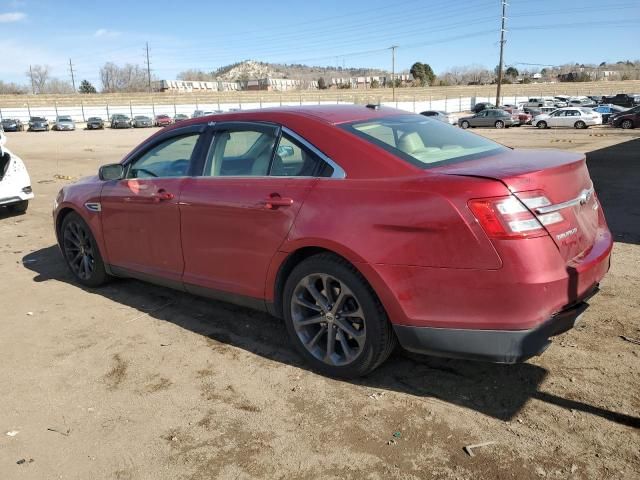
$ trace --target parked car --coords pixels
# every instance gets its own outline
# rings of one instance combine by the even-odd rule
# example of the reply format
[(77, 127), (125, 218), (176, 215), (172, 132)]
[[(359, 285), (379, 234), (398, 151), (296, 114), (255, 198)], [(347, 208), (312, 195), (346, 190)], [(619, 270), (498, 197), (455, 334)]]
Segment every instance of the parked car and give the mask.
[(617, 113), (611, 115), (608, 120), (608, 124), (614, 127), (621, 127), (625, 129), (630, 129), (640, 127), (640, 106), (637, 106), (623, 112)]
[(458, 118), (455, 116), (443, 111), (428, 110), (420, 113), (420, 115), (436, 119), (449, 124), (453, 125), (457, 125)]
[(637, 98), (633, 95), (622, 93), (620, 93), (613, 96), (603, 96), (601, 102), (607, 104), (611, 104), (627, 108), (631, 108), (637, 105), (636, 99)]
[(591, 99), (587, 97), (581, 96), (583, 97), (571, 97), (568, 102), (567, 106), (580, 107), (594, 107), (598, 104)]
[(601, 114), (603, 123), (604, 124), (608, 123), (609, 117), (614, 114), (623, 112), (628, 109), (611, 104), (602, 104), (592, 109)]
[(473, 111), (471, 112), (477, 113), (486, 109), (492, 109), (497, 107), (491, 103), (487, 102), (479, 102), (481, 103), (476, 103), (471, 110)]
[(112, 129), (123, 128), (131, 128), (131, 120), (128, 116), (121, 114), (115, 114), (111, 116), (110, 125)]
[(7, 132), (18, 132), (24, 130), (24, 126), (22, 122), (18, 119), (14, 119), (4, 118), (0, 123), (0, 128)]
[(457, 123), (461, 128), (466, 129), (470, 127), (488, 127), (503, 128), (512, 126), (518, 123), (518, 120), (514, 120), (510, 114), (500, 109), (485, 109), (474, 115), (460, 118)]
[(542, 129), (550, 127), (570, 127), (578, 129), (582, 129), (603, 123), (601, 116), (586, 108), (565, 107), (557, 110), (549, 114), (543, 114), (538, 116), (533, 119), (533, 125)]
[(134, 149), (119, 163), (102, 166), (97, 176), (64, 186), (55, 199), (54, 225), (61, 252), (78, 284), (94, 288), (114, 276), (141, 278), (186, 291), (259, 308), (283, 318), (292, 343), (313, 368), (329, 376), (352, 377), (366, 374), (382, 363), (393, 350), (396, 340), (409, 351), (509, 363), (521, 361), (545, 350), (552, 336), (570, 329), (609, 268), (612, 240), (582, 154), (549, 150), (514, 150), (440, 122), (394, 109), (342, 105), (274, 109), (219, 115), (217, 121), (167, 127)]
[(161, 115), (156, 115), (155, 120), (155, 126), (163, 127), (166, 126), (171, 125), (173, 122), (170, 116), (165, 114), (159, 114)]
[(191, 118), (199, 118), (205, 115), (203, 110), (194, 110), (193, 114), (192, 114)]
[(28, 131), (49, 131), (49, 124), (45, 117), (31, 116), (28, 125)]
[(554, 107), (557, 101), (552, 97), (530, 97), (527, 101), (522, 103), (522, 107)]
[(89, 117), (86, 124), (87, 129), (104, 129), (104, 121), (99, 117)]
[(603, 96), (599, 95), (590, 95), (586, 97), (590, 98), (590, 99), (594, 102), (597, 104), (601, 104), (602, 102)]
[(173, 119), (174, 123), (175, 123), (190, 119), (189, 118), (189, 116), (184, 114), (176, 114)]
[(75, 131), (75, 123), (71, 116), (58, 116), (53, 126), (53, 130), (60, 131)]
[(571, 97), (564, 95), (558, 95), (553, 97), (553, 106), (557, 108), (562, 108), (567, 106), (569, 101)]
[(543, 113), (541, 109), (540, 108), (526, 107), (522, 110), (526, 113), (527, 113), (533, 117), (531, 118), (535, 118), (538, 114), (539, 115)]
[(7, 139), (1, 127), (0, 130), (0, 207), (5, 207), (14, 213), (25, 213), (28, 208), (29, 202), (34, 196), (31, 185), (30, 177), (23, 161), (6, 147), (6, 143)]
[(151, 127), (153, 126), (153, 122), (151, 118), (146, 116), (135, 116), (131, 122), (133, 127), (136, 128), (140, 128)]

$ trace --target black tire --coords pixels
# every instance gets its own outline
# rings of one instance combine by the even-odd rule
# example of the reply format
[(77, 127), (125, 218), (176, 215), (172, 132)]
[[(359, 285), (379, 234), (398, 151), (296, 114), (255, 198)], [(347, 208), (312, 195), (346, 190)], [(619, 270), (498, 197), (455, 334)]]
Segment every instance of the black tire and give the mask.
[(463, 129), (465, 129), (469, 128), (470, 124), (468, 121), (465, 120), (460, 123), (460, 127)]
[[(375, 293), (360, 273), (349, 263), (337, 256), (326, 253), (312, 256), (297, 265), (287, 279), (283, 294), (283, 309), (285, 324), (291, 340), (302, 357), (317, 371), (328, 376), (340, 378), (353, 378), (368, 374), (385, 361), (395, 348), (397, 340), (385, 311)], [(319, 302), (310, 297), (304, 298), (308, 285), (330, 285), (328, 290), (314, 289), (325, 300), (335, 301), (333, 308), (324, 310)], [(327, 356), (330, 340), (327, 332), (333, 332), (333, 352)], [(316, 319), (315, 324), (304, 325), (305, 319), (301, 311), (309, 315), (305, 320)], [(311, 338), (306, 344), (314, 344), (306, 347), (302, 337)], [(324, 356), (322, 348), (316, 344), (325, 344)], [(349, 358), (347, 350), (351, 352), (353, 358)], [(355, 311), (344, 312), (353, 307)], [(351, 346), (358, 350), (353, 353)], [(364, 337), (359, 342), (356, 337)]]
[(29, 205), (29, 201), (25, 200), (18, 203), (16, 203), (9, 205), (8, 206), (9, 211), (16, 214), (22, 214), (26, 213), (27, 210)]
[(626, 119), (622, 121), (620, 125), (623, 129), (630, 129), (634, 128), (634, 124), (632, 120), (628, 119)]
[(578, 120), (580, 121), (575, 122), (574, 127), (577, 129), (586, 129), (587, 127), (586, 123), (584, 121)]
[(538, 123), (537, 121), (536, 127), (540, 129), (546, 129), (547, 127), (547, 123), (544, 121), (539, 121)]
[(505, 127), (505, 123), (503, 121), (499, 120), (497, 121), (496, 121), (494, 125), (496, 129), (501, 129)]
[[(105, 266), (95, 239), (89, 227), (83, 219), (76, 212), (71, 212), (64, 217), (60, 232), (60, 246), (66, 263), (69, 269), (77, 281), (85, 286), (94, 288), (104, 284), (109, 280), (109, 275), (106, 273)], [(80, 261), (76, 261), (79, 255)]]

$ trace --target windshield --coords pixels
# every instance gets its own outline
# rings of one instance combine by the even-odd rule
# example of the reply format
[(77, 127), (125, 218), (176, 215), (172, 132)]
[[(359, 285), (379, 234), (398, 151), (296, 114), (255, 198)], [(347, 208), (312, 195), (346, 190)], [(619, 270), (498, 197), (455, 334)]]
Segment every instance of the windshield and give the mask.
[(441, 165), (490, 156), (507, 150), (507, 148), (494, 142), (477, 135), (461, 130), (446, 123), (416, 115), (401, 115), (348, 124), (342, 127), (366, 140), (377, 145), (420, 168), (429, 168)]
[(97, 117), (92, 117), (87, 120), (89, 121), (101, 121), (101, 118)]
[(61, 116), (57, 118), (59, 119), (57, 120), (62, 121), (72, 121), (71, 117), (69, 116)]
[(31, 121), (44, 121), (46, 120), (42, 117), (31, 117)]

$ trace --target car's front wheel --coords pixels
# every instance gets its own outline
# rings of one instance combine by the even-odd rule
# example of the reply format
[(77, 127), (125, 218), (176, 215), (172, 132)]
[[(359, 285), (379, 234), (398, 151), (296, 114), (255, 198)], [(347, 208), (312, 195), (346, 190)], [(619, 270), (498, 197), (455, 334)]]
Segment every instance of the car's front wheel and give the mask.
[(621, 127), (624, 129), (632, 129), (634, 126), (633, 121), (628, 119), (625, 120), (621, 122)]
[(542, 129), (546, 129), (547, 127), (547, 123), (544, 121), (539, 121), (536, 125), (537, 128)]
[(315, 370), (333, 377), (352, 378), (367, 374), (376, 368), (389, 357), (396, 343), (395, 335), (383, 307), (373, 291), (361, 274), (345, 260), (331, 254), (321, 254), (310, 257), (296, 266), (286, 281), (283, 297), (283, 310), (287, 330), (296, 348)]
[(465, 129), (469, 128), (470, 124), (469, 122), (465, 120), (460, 123), (460, 127), (463, 129)]
[(60, 235), (61, 247), (67, 264), (77, 281), (86, 286), (91, 287), (96, 287), (106, 283), (109, 277), (105, 270), (105, 266), (94, 237), (85, 221), (77, 214), (77, 213), (73, 212), (66, 215), (62, 223)]

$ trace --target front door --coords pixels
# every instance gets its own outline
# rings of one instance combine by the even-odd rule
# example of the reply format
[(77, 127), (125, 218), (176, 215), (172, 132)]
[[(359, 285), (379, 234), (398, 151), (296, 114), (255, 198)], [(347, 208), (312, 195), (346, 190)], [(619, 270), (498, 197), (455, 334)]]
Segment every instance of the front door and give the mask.
[(213, 142), (203, 167), (203, 176), (188, 179), (185, 183), (181, 199), (182, 237), (185, 266), (183, 279), (186, 289), (195, 293), (204, 293), (198, 287), (259, 299), (264, 298), (267, 271), (272, 258), (286, 238), (309, 191), (316, 181), (316, 177), (326, 175), (321, 158), (299, 140), (281, 131), (279, 126), (268, 124), (236, 122), (216, 125)]
[(201, 134), (193, 129), (179, 129), (173, 134), (161, 137), (139, 153), (134, 155), (125, 165), (125, 175), (122, 180), (109, 182), (104, 185), (101, 196), (101, 215), (108, 261), (111, 266), (180, 282), (184, 265), (181, 248), (179, 200), (181, 191), (190, 171), (191, 160)]

